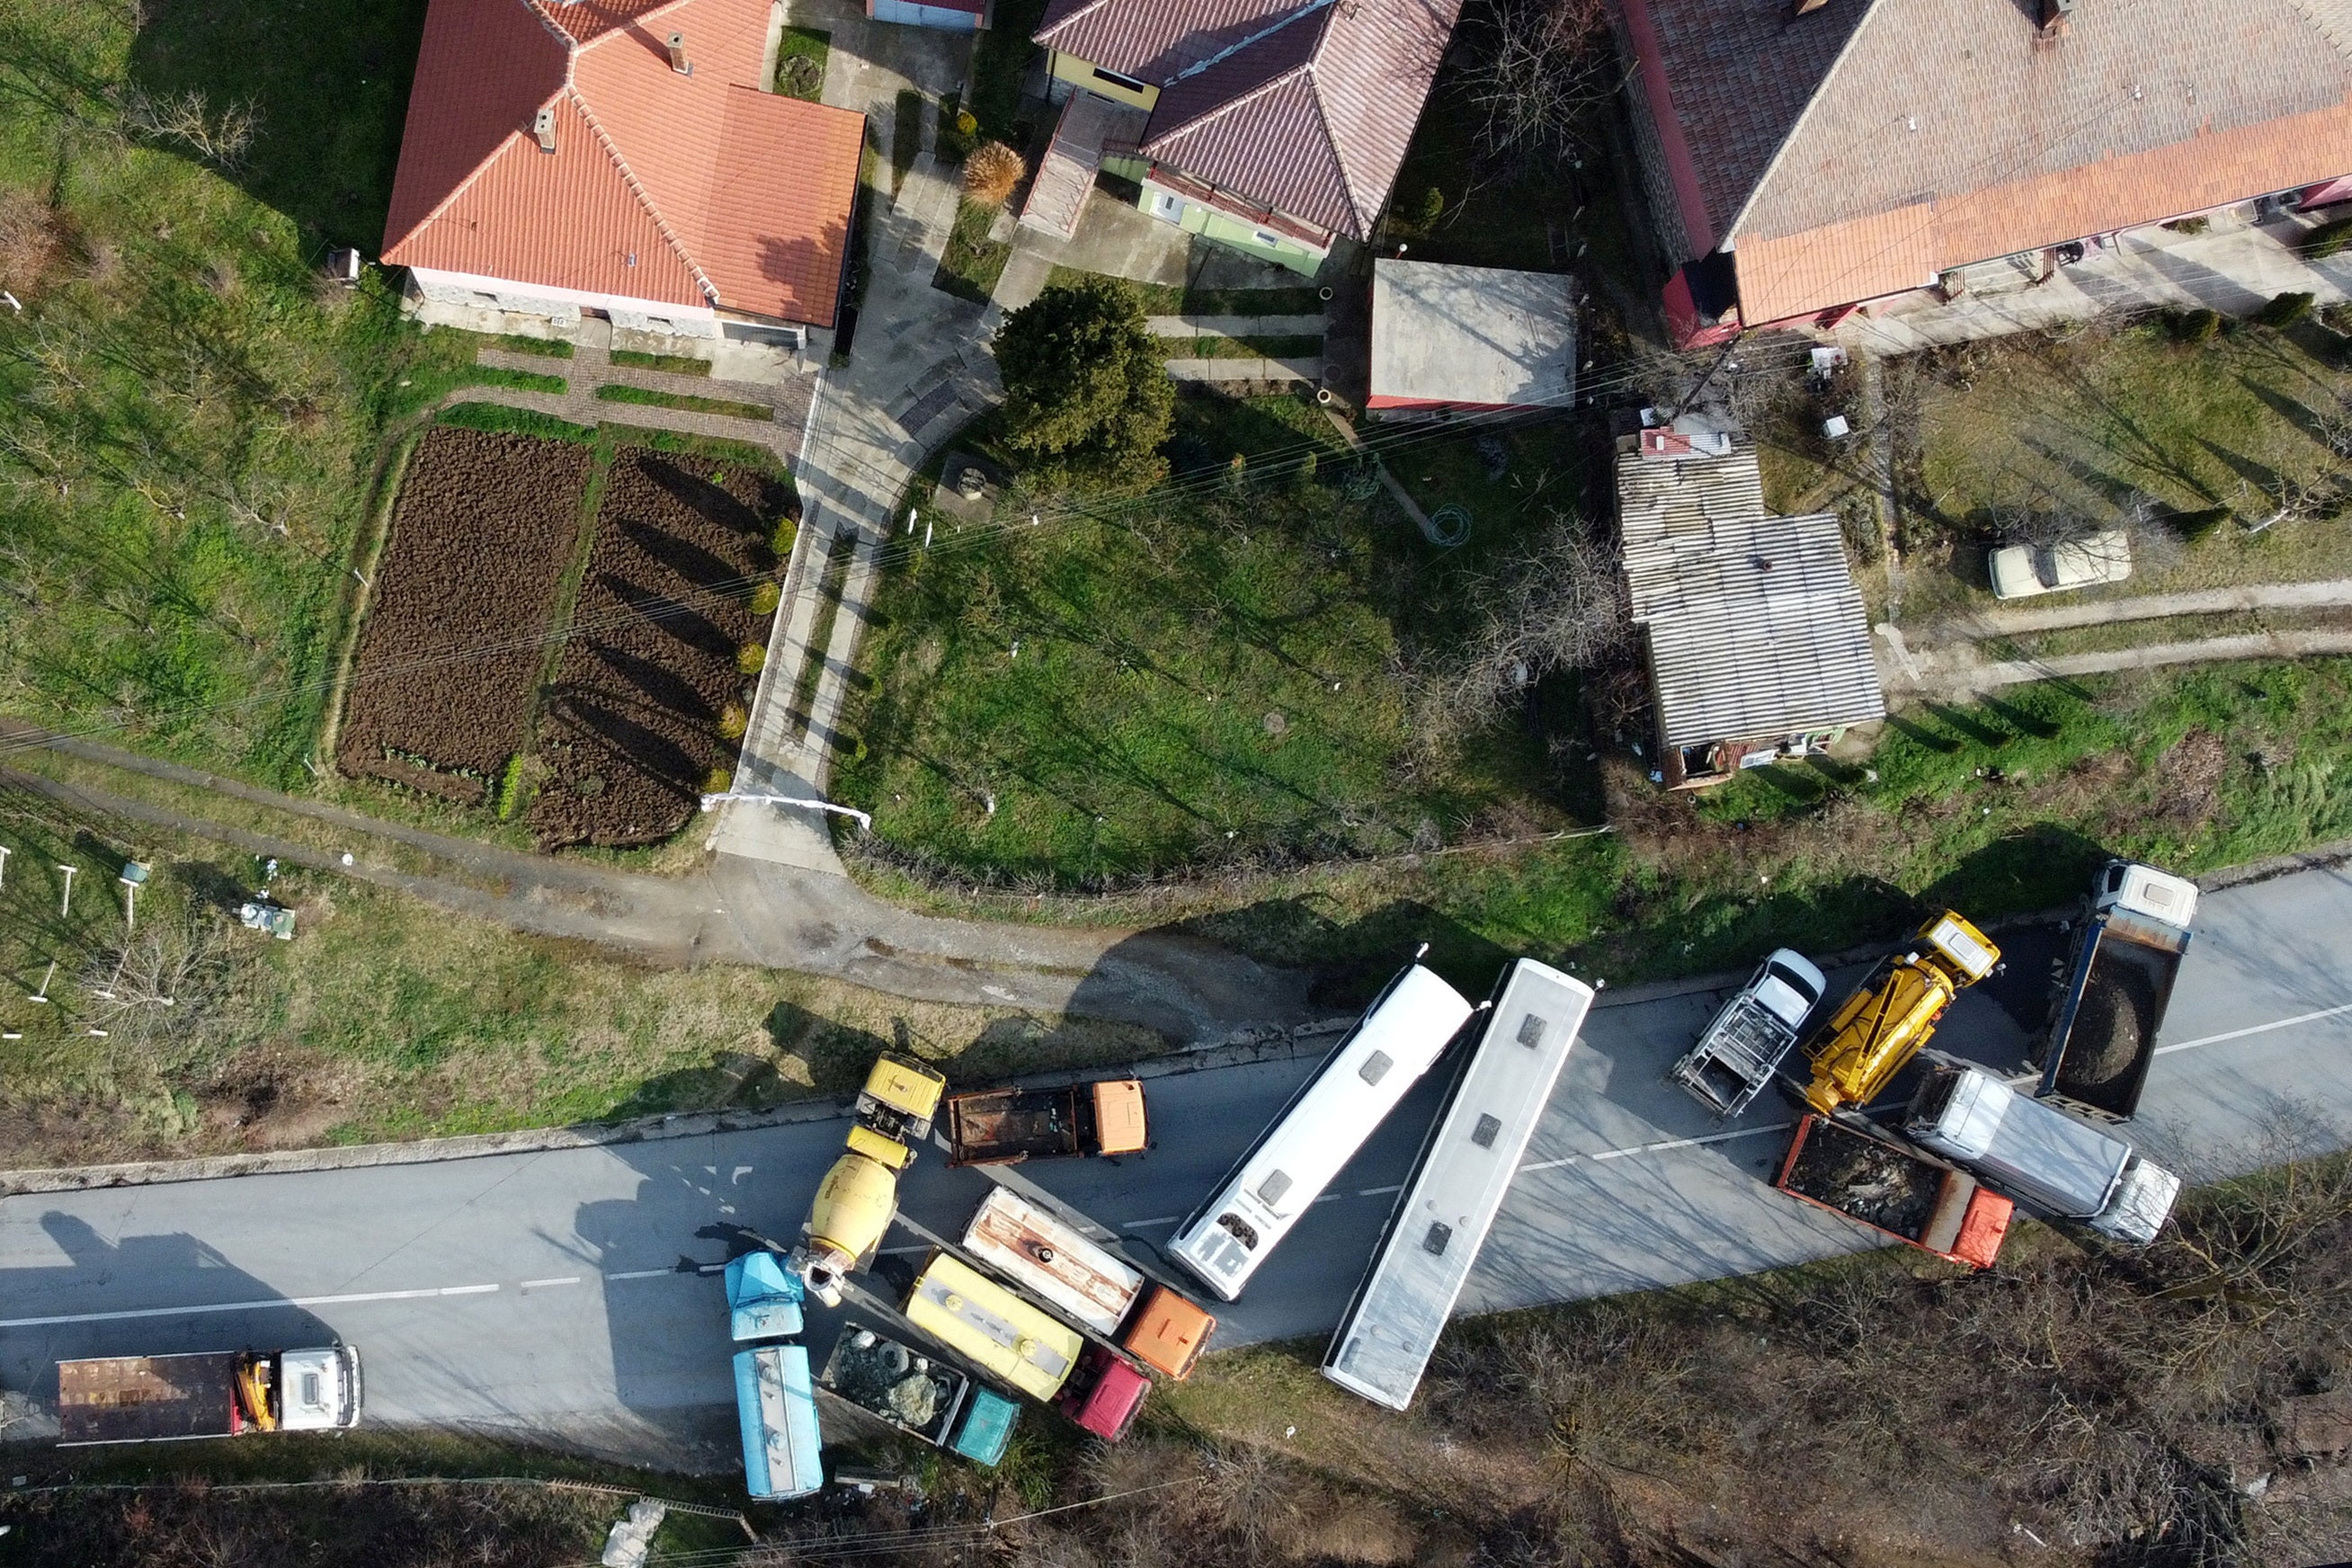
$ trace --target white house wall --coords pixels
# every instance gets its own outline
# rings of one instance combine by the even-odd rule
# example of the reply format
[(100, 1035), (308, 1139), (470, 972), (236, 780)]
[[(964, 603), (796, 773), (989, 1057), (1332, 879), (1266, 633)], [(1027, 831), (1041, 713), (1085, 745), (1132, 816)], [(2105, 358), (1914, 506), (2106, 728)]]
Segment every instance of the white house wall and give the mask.
[(425, 268), (411, 268), (414, 282), (425, 299), (436, 303), (546, 316), (556, 327), (575, 327), (584, 308), (608, 313), (615, 328), (679, 337), (719, 338), (720, 329), (713, 309), (576, 290)]

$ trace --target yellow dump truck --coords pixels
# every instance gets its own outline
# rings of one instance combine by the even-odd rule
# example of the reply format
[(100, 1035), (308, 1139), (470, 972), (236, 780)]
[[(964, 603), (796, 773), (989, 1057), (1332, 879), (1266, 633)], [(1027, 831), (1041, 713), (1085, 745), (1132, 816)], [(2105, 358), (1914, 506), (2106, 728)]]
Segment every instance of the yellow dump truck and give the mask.
[(1889, 954), (1811, 1037), (1805, 1047), (1813, 1071), (1804, 1097), (1811, 1109), (1826, 1116), (1847, 1105), (1862, 1108), (1877, 1097), (1929, 1037), (1943, 1013), (1959, 991), (1991, 974), (2000, 961), (1999, 949), (1957, 911), (1946, 910), (1927, 921), (1906, 947)]
[(841, 1278), (868, 1265), (898, 1211), (898, 1175), (915, 1159), (915, 1145), (929, 1136), (945, 1086), (944, 1078), (919, 1063), (887, 1054), (878, 1058), (857, 1099), (845, 1153), (831, 1167), (818, 1187), (803, 1226), (804, 1242), (792, 1253), (792, 1265), (812, 1292), (830, 1306), (841, 1303)]

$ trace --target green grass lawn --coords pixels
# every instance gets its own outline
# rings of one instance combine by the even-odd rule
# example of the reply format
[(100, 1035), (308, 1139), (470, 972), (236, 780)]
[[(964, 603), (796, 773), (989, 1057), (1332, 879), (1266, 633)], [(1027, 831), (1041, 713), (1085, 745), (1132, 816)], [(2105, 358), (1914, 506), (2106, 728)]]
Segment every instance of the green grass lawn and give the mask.
[(1012, 245), (989, 239), (989, 231), (1001, 209), (960, 197), (957, 214), (933, 285), (962, 298), (983, 303), (991, 298), (1011, 254)]
[(1212, 334), (1183, 338), (1157, 339), (1162, 356), (1172, 359), (1207, 359), (1320, 357), (1325, 341), (1321, 335), (1265, 335), (1244, 337), (1227, 337)]
[[(1147, 313), (1154, 315), (1320, 315), (1325, 308), (1317, 288), (1310, 285), (1248, 289), (1192, 287), (1129, 280), (1142, 300)], [(1093, 274), (1080, 268), (1057, 264), (1049, 270), (1047, 287), (1074, 285)]]
[(659, 371), (670, 374), (707, 377), (711, 372), (711, 361), (687, 355), (656, 353), (625, 350), (614, 350), (610, 353), (610, 362), (617, 365)]
[[(0, 16), (0, 79), (12, 88), (0, 121), (0, 197), (40, 216), (56, 241), (42, 257), (17, 259), (8, 285), (27, 308), (0, 320), (0, 570), (16, 602), (40, 607), (14, 620), (0, 658), (0, 707), (39, 721), (103, 726), (130, 742), (279, 784), (299, 783), (319, 724), (345, 597), (346, 562), (385, 430), (480, 372), (467, 363), (475, 341), (415, 332), (378, 279), (352, 292), (321, 287), (313, 270), (328, 243), (378, 244), (423, 0), (324, 15), (281, 1), (180, 0), (134, 34), (131, 11), (95, 5), (16, 5)], [(195, 92), (214, 114), (249, 102), (259, 117), (243, 162), (226, 173), (181, 145), (115, 137), (124, 97)]]
[[(1173, 453), (1181, 502), (1087, 517), (1058, 510), (1051, 528), (942, 530), (931, 552), (902, 559), (889, 579), (862, 660), (875, 679), (857, 721), (864, 751), (836, 773), (841, 795), (873, 812), (884, 839), (961, 870), (1047, 876), (1066, 882), (1119, 879), (1188, 863), (1395, 849), (1454, 832), (1501, 809), (1528, 810), (1528, 748), (1505, 738), (1468, 757), (1414, 759), (1405, 693), (1391, 677), (1402, 625), (1428, 618), (1412, 584), (1442, 573), (1420, 542), (1370, 504), (1349, 500), (1325, 477), (1301, 487), (1286, 459), (1313, 448), (1339, 473), (1343, 447), (1307, 404), (1279, 397), (1240, 405), (1188, 398)], [(1240, 488), (1226, 477), (1234, 452), (1249, 458)]]
[(774, 411), (769, 406), (736, 401), (664, 392), (609, 382), (596, 388), (595, 397), (600, 401), (663, 407), (755, 420), (772, 419)]
[(813, 102), (821, 100), (826, 72), (831, 34), (825, 30), (790, 25), (783, 29), (780, 40), (775, 87), (780, 94)]

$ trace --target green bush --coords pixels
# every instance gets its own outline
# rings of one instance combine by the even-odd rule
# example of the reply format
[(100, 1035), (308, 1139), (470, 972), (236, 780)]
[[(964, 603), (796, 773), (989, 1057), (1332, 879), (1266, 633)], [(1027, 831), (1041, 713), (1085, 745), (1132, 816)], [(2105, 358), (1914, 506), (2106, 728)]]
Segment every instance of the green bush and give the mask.
[(2310, 318), (2315, 306), (2315, 295), (2311, 292), (2286, 292), (2275, 296), (2261, 311), (2258, 318), (2263, 325), (2282, 331)]
[(773, 581), (762, 581), (755, 586), (751, 595), (750, 605), (752, 615), (763, 616), (773, 615), (781, 605), (781, 586)]
[(766, 656), (765, 645), (758, 642), (747, 642), (739, 647), (736, 660), (739, 670), (747, 675), (757, 674), (763, 668)]
[(2184, 343), (2203, 344), (2211, 342), (2221, 331), (2222, 324), (2221, 315), (2210, 308), (2168, 313), (2167, 323), (2172, 336)]
[(2317, 259), (2332, 257), (2352, 247), (2352, 218), (2345, 218), (2324, 224), (2305, 233), (2299, 244), (2301, 253), (2305, 258)]
[(496, 816), (501, 821), (512, 819), (520, 805), (523, 788), (524, 757), (520, 752), (511, 756), (502, 773), (496, 798)]
[(788, 516), (779, 520), (774, 528), (770, 541), (772, 552), (779, 562), (789, 559), (793, 550), (797, 531), (797, 523), (793, 518)]
[(717, 719), (716, 731), (721, 740), (732, 741), (740, 739), (748, 729), (748, 713), (742, 703), (730, 701), (723, 706)]
[(1174, 390), (1150, 331), (1140, 294), (1124, 279), (1089, 275), (1072, 284), (1049, 286), (1033, 302), (1007, 315), (992, 344), (1005, 386), (1003, 443), (1040, 488), (1051, 489), (1072, 484), (1118, 488), (1153, 484), (1166, 469), (1160, 452), (1173, 421)]

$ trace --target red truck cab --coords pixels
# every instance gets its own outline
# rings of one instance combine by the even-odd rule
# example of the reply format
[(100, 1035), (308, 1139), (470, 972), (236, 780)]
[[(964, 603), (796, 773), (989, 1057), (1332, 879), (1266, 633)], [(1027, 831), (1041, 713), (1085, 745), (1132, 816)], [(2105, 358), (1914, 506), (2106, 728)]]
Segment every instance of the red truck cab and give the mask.
[(1129, 1432), (1150, 1390), (1150, 1381), (1123, 1360), (1098, 1346), (1090, 1346), (1081, 1358), (1076, 1373), (1055, 1401), (1055, 1407), (1084, 1430), (1110, 1443), (1119, 1442)]

